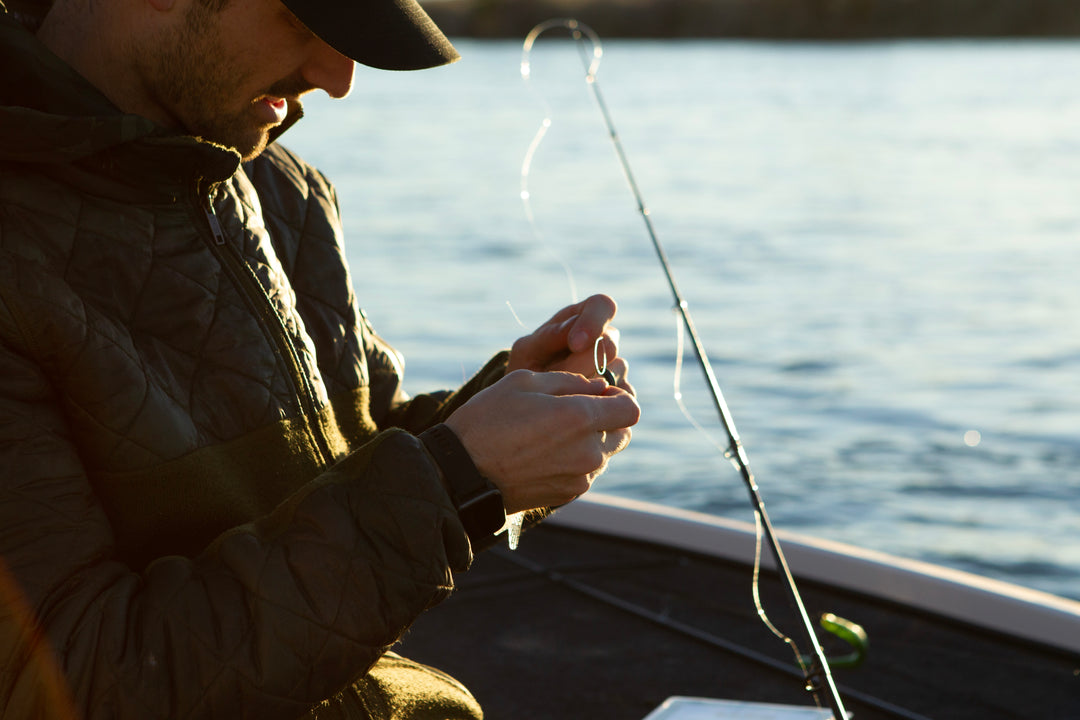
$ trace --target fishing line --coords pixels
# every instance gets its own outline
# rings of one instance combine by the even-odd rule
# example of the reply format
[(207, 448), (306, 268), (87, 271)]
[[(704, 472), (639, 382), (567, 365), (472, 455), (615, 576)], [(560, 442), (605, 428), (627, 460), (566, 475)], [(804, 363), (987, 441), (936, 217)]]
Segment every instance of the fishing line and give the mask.
[[(753, 603), (759, 618), (769, 631), (789, 647), (804, 678), (808, 672), (803, 655), (792, 638), (778, 629), (770, 619), (761, 600), (760, 585), (763, 536), (764, 532), (760, 514), (755, 510), (755, 541), (751, 588)], [(681, 379), (684, 354), (685, 333), (681, 317), (676, 316), (676, 347), (673, 377), (673, 397), (680, 410), (689, 423), (703, 435), (720, 452), (726, 455), (726, 449), (714, 440), (712, 436), (695, 418), (684, 403), (681, 388)]]
[[(522, 531), (524, 519), (524, 511), (518, 511), (507, 516), (504, 527), (507, 534), (508, 544), (509, 550), (516, 550), (519, 544), (520, 536)], [(507, 300), (506, 305), (517, 324), (523, 328), (527, 329), (527, 327), (520, 319), (509, 300)]]
[[(694, 427), (722, 454), (726, 454), (726, 448), (716, 441), (708, 431), (692, 414), (684, 402), (681, 384), (682, 368), (685, 351), (685, 333), (682, 319), (676, 314), (675, 318), (676, 326), (676, 344), (673, 377), (673, 397), (679, 409), (690, 424)], [(759, 564), (760, 554), (755, 554), (755, 564)]]
[[(536, 219), (531, 200), (531, 193), (529, 185), (532, 161), (537, 150), (546, 136), (553, 123), (553, 114), (550, 106), (543, 94), (537, 91), (531, 81), (530, 51), (533, 43), (526, 39), (522, 54), (520, 71), (526, 86), (544, 107), (544, 117), (527, 150), (523, 159), (520, 172), (520, 197), (527, 222), (538, 246), (545, 248), (562, 268), (568, 284), (572, 303), (578, 302), (578, 293), (575, 279), (569, 264), (553, 251), (550, 244), (545, 241)], [(550, 27), (556, 26), (560, 21), (548, 21), (537, 26), (533, 31), (537, 36)], [(592, 33), (595, 47), (599, 47), (599, 39)], [(594, 62), (599, 63), (599, 55)]]
[[(596, 78), (596, 72), (603, 54), (598, 36), (590, 27), (574, 19), (561, 18), (546, 21), (535, 26), (528, 34), (523, 44), (521, 75), (527, 83), (531, 75), (530, 53), (536, 40), (549, 29), (564, 27), (575, 41), (585, 72), (586, 84), (601, 114), (626, 181), (632, 194), (675, 301), (675, 307), (680, 315), (708, 384), (713, 401), (728, 440), (728, 446), (723, 453), (740, 474), (749, 492), (757, 520), (767, 539), (790, 602), (799, 618), (813, 652), (812, 666), (808, 670), (803, 666), (805, 685), (820, 705), (819, 692), (824, 690), (835, 719), (842, 720), (848, 716), (832, 676), (830, 666), (815, 632), (770, 520), (729, 409), (690, 314), (688, 305), (678, 288), (665, 252), (654, 229), (649, 212), (635, 178)], [(529, 149), (523, 168), (530, 167), (535, 151), (551, 124), (549, 110)], [(523, 179), (522, 199), (528, 204), (529, 196), (527, 185)], [(586, 47), (586, 37), (591, 45), (591, 53)]]
[(793, 639), (778, 629), (771, 621), (767, 615), (760, 597), (760, 579), (762, 548), (763, 530), (760, 512), (754, 512), (755, 523), (755, 546), (753, 570), (752, 591), (754, 605), (760, 619), (770, 632), (788, 646), (793, 653), (797, 664), (804, 677), (809, 674), (804, 658), (797, 645)]
[(527, 326), (525, 325), (517, 314), (509, 300), (507, 300), (506, 303), (508, 309), (517, 324), (521, 327), (527, 329)]
[[(531, 66), (529, 56), (533, 42), (526, 40), (520, 67), (521, 74), (528, 88), (544, 107), (544, 117), (538, 129), (534, 135), (523, 158), (520, 171), (520, 188), (519, 193), (525, 217), (535, 242), (535, 246), (543, 248), (563, 270), (568, 287), (571, 303), (576, 303), (579, 299), (576, 281), (570, 265), (554, 251), (551, 244), (546, 241), (536, 219), (531, 200), (532, 195), (529, 184), (533, 159), (553, 123), (553, 113), (549, 104), (543, 94), (536, 91), (531, 82)], [(509, 549), (515, 551), (518, 547), (523, 526), (524, 512), (518, 512), (507, 516), (505, 527)], [(550, 21), (539, 26), (541, 32), (550, 27), (555, 27), (561, 21)], [(508, 300), (507, 305), (519, 325), (526, 327), (513, 309)], [(590, 28), (595, 47), (599, 48), (599, 40)], [(597, 365), (600, 375), (606, 368), (606, 353), (603, 370), (599, 370), (599, 361)], [(597, 350), (594, 346), (594, 357)], [(599, 55), (595, 61), (599, 63)]]

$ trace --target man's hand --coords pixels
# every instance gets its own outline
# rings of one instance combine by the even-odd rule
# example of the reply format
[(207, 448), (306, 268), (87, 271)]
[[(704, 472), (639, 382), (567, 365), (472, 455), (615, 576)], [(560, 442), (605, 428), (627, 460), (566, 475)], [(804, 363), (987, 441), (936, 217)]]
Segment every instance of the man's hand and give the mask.
[[(627, 363), (618, 356), (619, 331), (610, 325), (617, 309), (615, 301), (607, 295), (598, 294), (562, 309), (530, 335), (518, 339), (511, 348), (507, 372), (524, 369), (536, 372), (557, 371), (576, 373), (588, 378), (596, 376), (596, 358), (607, 358), (609, 368), (619, 380), (618, 385), (633, 395), (633, 389), (626, 380)], [(596, 347), (597, 338), (602, 338), (600, 347)]]
[(516, 370), (473, 397), (447, 419), (446, 423), (458, 436), (480, 472), (501, 489), (506, 512), (561, 505), (586, 492), (612, 456), (622, 450), (630, 442), (631, 428), (640, 418), (640, 409), (632, 394), (601, 379), (587, 379), (581, 375), (568, 372), (536, 372)]

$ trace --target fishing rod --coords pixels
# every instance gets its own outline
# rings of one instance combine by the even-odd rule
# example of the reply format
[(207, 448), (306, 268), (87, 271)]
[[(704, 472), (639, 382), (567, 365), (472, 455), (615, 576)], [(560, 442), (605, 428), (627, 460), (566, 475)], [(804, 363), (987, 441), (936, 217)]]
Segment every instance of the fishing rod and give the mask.
[[(726, 402), (690, 313), (688, 304), (678, 287), (665, 251), (656, 233), (648, 210), (596, 78), (596, 74), (602, 54), (598, 35), (587, 25), (570, 17), (544, 21), (534, 27), (524, 41), (521, 68), (522, 76), (527, 80), (531, 72), (529, 54), (535, 41), (547, 30), (558, 27), (566, 28), (576, 43), (585, 71), (585, 81), (599, 109), (622, 170), (660, 263), (699, 364), (706, 378), (712, 398), (728, 440), (725, 456), (735, 466), (748, 490), (758, 522), (768, 543), (790, 602), (799, 617), (813, 655), (810, 669), (803, 668), (806, 689), (818, 700), (818, 693), (824, 691), (835, 720), (846, 720), (848, 715), (833, 678), (828, 660), (819, 641), (764, 505), (745, 450)], [(530, 147), (526, 160), (526, 167), (551, 121), (545, 119), (544, 125)], [(585, 48), (586, 35), (592, 46), (591, 54)], [(523, 188), (523, 198), (528, 196)]]

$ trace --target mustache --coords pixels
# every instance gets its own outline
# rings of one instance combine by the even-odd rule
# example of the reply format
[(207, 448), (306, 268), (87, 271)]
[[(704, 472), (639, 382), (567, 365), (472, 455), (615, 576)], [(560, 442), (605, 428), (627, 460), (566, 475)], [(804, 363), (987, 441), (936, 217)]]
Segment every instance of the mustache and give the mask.
[(288, 99), (293, 98), (299, 98), (300, 95), (317, 89), (316, 86), (298, 77), (296, 78), (288, 78), (275, 83), (265, 90), (264, 95)]

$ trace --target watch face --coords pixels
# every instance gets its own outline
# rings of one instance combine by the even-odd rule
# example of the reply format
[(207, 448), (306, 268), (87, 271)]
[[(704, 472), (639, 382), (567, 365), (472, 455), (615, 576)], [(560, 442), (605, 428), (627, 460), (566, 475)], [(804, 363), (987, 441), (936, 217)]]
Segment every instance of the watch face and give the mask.
[(501, 494), (498, 489), (492, 487), (483, 491), (479, 494), (463, 502), (458, 509), (458, 514), (467, 533), (472, 538), (480, 538), (492, 535), (502, 528), (505, 523), (506, 517)]

